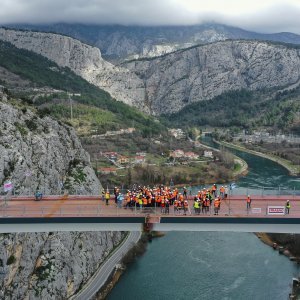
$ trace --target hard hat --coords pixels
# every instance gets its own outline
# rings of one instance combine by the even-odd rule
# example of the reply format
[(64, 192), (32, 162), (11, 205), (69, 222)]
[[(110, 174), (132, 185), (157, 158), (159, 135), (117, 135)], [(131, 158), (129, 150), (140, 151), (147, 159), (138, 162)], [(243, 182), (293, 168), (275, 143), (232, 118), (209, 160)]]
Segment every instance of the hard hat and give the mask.
[(286, 201), (289, 202), (289, 200)]

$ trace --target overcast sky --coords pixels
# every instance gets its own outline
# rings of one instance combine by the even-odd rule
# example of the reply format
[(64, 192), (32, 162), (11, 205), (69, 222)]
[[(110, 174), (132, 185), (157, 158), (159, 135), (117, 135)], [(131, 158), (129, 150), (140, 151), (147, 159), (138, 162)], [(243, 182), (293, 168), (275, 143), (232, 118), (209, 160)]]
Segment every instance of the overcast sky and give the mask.
[(54, 23), (58, 22), (77, 23), (110, 24), (137, 25), (180, 25), (199, 24), (205, 22), (213, 22), (222, 23), (260, 32), (273, 32), (288, 31), (300, 34), (300, 0), (0, 0), (0, 23), (4, 24), (15, 23)]

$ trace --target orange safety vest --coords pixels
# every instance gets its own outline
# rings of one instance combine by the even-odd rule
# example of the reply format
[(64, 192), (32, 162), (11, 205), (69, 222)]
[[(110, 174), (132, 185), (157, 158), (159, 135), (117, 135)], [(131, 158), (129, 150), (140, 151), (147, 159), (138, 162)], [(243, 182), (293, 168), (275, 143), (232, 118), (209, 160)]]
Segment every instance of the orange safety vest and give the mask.
[(247, 203), (250, 203), (251, 202), (251, 198), (249, 197), (247, 197)]

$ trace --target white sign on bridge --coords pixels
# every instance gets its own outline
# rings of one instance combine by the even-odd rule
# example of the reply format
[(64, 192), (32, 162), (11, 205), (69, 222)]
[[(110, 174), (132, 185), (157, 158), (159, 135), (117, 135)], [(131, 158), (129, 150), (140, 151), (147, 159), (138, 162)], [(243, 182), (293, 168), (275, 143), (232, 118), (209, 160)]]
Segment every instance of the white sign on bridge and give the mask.
[(267, 214), (270, 215), (285, 215), (285, 207), (283, 206), (268, 206), (267, 209)]
[(261, 208), (252, 208), (252, 213), (255, 214), (261, 214)]

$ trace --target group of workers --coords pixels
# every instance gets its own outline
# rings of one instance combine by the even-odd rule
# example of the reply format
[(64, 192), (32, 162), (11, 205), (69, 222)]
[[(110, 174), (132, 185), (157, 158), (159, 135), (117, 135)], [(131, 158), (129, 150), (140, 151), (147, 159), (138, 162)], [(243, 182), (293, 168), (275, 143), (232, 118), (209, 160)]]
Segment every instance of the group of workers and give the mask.
[[(228, 188), (223, 186), (218, 190), (217, 185), (215, 184), (210, 188), (205, 188), (199, 191), (194, 197), (192, 207), (188, 200), (188, 191), (185, 186), (180, 192), (178, 188), (172, 188), (164, 185), (154, 186), (153, 188), (147, 187), (137, 187), (127, 191), (126, 195), (122, 195), (119, 188), (115, 187), (113, 192), (115, 203), (118, 207), (124, 207), (125, 209), (136, 208), (140, 209), (147, 208), (159, 207), (162, 214), (170, 214), (170, 206), (174, 206), (174, 214), (184, 214), (182, 215), (191, 214), (201, 214), (199, 213), (207, 214), (213, 205), (214, 209), (214, 214), (218, 216), (221, 204), (221, 200), (226, 199), (228, 195)], [(109, 205), (109, 200), (111, 196), (108, 190), (102, 192), (102, 200), (106, 202), (106, 205)]]
[[(132, 209), (159, 208), (162, 214), (170, 214), (170, 207), (173, 206), (175, 214), (184, 214), (182, 215), (193, 214), (198, 215), (211, 213), (213, 208), (214, 215), (219, 215), (222, 200), (226, 200), (228, 196), (228, 186), (222, 186), (218, 189), (216, 183), (209, 188), (204, 188), (197, 193), (193, 198), (185, 186), (181, 191), (177, 188), (161, 185), (152, 187), (154, 188), (140, 186), (127, 191), (125, 195), (122, 194), (119, 188), (115, 187), (113, 193), (115, 203), (119, 208)], [(106, 202), (106, 205), (109, 205), (109, 201), (112, 196), (108, 189), (102, 193), (102, 200)], [(249, 194), (246, 198), (246, 209), (248, 212), (251, 208), (251, 204), (252, 200)], [(291, 205), (288, 199), (285, 205), (285, 213), (289, 215)], [(193, 202), (189, 201), (193, 199)]]

